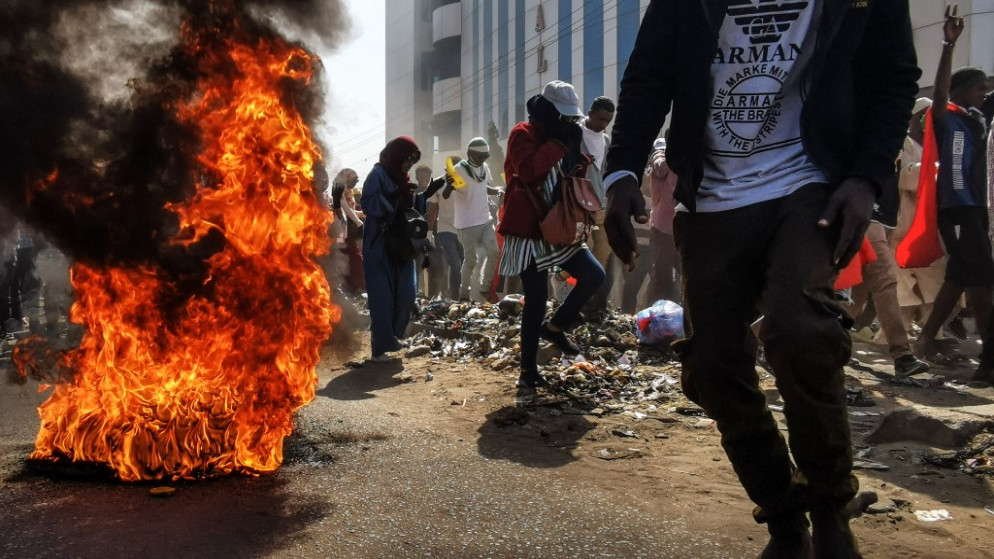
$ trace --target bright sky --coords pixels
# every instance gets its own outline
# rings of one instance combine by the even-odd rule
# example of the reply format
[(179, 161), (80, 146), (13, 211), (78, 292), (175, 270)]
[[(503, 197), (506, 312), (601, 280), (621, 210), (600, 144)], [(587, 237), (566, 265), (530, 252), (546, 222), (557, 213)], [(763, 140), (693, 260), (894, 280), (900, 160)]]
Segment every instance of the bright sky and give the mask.
[(385, 144), (385, 9), (383, 0), (343, 0), (352, 18), (351, 34), (337, 52), (321, 53), (325, 66), (327, 97), (326, 127), (318, 132), (332, 151), (328, 168), (333, 176), (341, 167), (352, 167), (363, 177), (378, 159), (378, 154)]

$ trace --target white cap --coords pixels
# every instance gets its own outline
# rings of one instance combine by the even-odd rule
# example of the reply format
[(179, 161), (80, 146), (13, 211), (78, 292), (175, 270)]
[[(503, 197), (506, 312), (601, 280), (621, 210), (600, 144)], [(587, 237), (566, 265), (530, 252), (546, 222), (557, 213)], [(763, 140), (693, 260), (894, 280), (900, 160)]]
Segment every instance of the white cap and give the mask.
[(559, 113), (564, 116), (581, 117), (585, 116), (579, 106), (579, 100), (572, 85), (566, 82), (558, 80), (554, 80), (546, 84), (543, 90), (542, 95), (555, 106)]
[(916, 114), (931, 106), (932, 100), (926, 97), (919, 97), (915, 102), (912, 112), (912, 114)]

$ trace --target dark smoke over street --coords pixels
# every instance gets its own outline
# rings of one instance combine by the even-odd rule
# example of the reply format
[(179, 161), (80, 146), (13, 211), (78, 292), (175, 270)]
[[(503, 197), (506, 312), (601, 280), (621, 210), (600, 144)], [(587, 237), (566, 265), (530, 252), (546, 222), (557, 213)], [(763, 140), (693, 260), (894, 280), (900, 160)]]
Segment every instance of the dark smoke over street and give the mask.
[[(157, 261), (175, 273), (189, 272), (203, 258), (219, 250), (221, 239), (206, 239), (179, 253), (164, 242), (179, 233), (175, 219), (165, 206), (191, 197), (197, 185), (211, 180), (196, 160), (198, 131), (177, 121), (173, 108), (197, 95), (195, 85), (205, 65), (201, 59), (210, 49), (184, 49), (178, 33), (220, 38), (223, 30), (237, 24), (241, 32), (262, 38), (275, 34), (277, 24), (334, 46), (347, 19), (339, 3), (313, 0), (244, 2), (235, 0), (162, 2), (67, 0), (13, 1), (0, 5), (4, 33), (0, 41), (0, 235), (10, 232), (18, 219), (38, 231), (75, 260), (99, 264)], [(324, 108), (319, 78), (305, 86), (287, 81), (284, 92), (307, 122), (315, 122)]]

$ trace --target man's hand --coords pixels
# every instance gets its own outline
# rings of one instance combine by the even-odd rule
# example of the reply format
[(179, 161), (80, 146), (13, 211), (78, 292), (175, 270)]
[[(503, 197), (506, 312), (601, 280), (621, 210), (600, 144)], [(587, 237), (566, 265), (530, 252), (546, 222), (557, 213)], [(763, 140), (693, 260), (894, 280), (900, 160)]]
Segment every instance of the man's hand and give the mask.
[(629, 272), (633, 271), (635, 267), (635, 260), (638, 256), (637, 245), (637, 240), (632, 222), (633, 216), (638, 223), (643, 224), (648, 222), (645, 206), (645, 201), (639, 187), (638, 181), (630, 175), (626, 175), (612, 184), (607, 193), (608, 202), (604, 225), (609, 244), (614, 252), (625, 264)]
[(943, 27), (944, 38), (947, 43), (955, 43), (960, 36), (964, 28), (964, 21), (962, 17), (958, 17), (958, 4), (954, 4), (946, 5), (945, 14), (945, 19)]
[(839, 236), (833, 254), (833, 264), (839, 268), (845, 267), (860, 249), (865, 232), (870, 222), (876, 196), (876, 189), (867, 179), (853, 177), (845, 180), (838, 186), (829, 198), (825, 211), (818, 221), (818, 227), (827, 228), (840, 221)]

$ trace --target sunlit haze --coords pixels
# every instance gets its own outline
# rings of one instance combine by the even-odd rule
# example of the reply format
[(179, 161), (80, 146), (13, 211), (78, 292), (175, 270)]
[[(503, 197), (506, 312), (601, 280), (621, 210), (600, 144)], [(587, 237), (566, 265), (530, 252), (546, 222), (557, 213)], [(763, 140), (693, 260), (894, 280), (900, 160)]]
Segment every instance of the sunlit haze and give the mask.
[(332, 53), (321, 53), (326, 65), (327, 109), (324, 129), (320, 130), (321, 137), (330, 147), (328, 168), (332, 171), (345, 167), (353, 167), (363, 178), (377, 160), (378, 154), (384, 145), (385, 91), (384, 63), (385, 49), (385, 8), (383, 0), (344, 0), (352, 18), (352, 29), (341, 48)]

